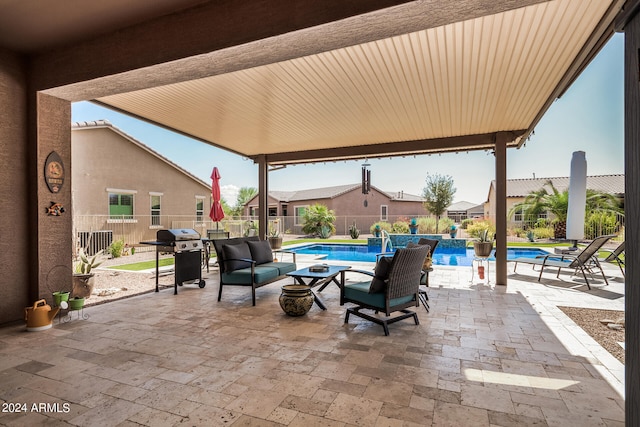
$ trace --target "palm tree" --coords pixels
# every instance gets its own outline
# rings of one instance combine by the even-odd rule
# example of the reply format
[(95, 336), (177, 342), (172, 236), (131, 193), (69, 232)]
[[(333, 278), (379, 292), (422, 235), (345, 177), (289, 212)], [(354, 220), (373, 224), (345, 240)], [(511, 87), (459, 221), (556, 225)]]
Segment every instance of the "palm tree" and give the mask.
[(244, 208), (247, 202), (248, 202), (254, 197), (258, 194), (258, 190), (253, 187), (243, 187), (239, 189), (239, 191), (236, 200), (235, 206), (231, 210), (232, 216), (242, 216)]
[(327, 206), (320, 204), (316, 204), (308, 207), (303, 214), (303, 226), (302, 231), (307, 234), (312, 235), (316, 235), (322, 238), (328, 238), (331, 234), (335, 233), (335, 227), (334, 223), (336, 218), (333, 210), (329, 210)]
[[(566, 235), (566, 225), (568, 208), (569, 194), (568, 189), (561, 192), (554, 186), (551, 180), (548, 180), (540, 190), (534, 191), (527, 195), (524, 201), (513, 206), (509, 213), (510, 216), (517, 212), (521, 212), (526, 224), (531, 225), (536, 222), (540, 215), (549, 212), (555, 217), (553, 222), (554, 230), (554, 238), (564, 238)], [(587, 216), (596, 211), (605, 211), (619, 213), (621, 212), (617, 196), (588, 189), (587, 188), (585, 212)]]

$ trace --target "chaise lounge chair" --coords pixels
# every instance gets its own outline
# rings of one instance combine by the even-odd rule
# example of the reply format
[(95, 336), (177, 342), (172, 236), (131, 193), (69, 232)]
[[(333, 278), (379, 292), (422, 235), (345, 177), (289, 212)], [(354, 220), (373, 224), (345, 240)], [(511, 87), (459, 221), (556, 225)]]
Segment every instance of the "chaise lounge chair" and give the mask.
[(625, 250), (625, 242), (623, 242), (613, 250), (603, 249), (603, 251), (609, 252), (608, 256), (600, 261), (612, 263), (617, 263), (624, 278), (625, 276), (625, 270), (624, 272), (625, 264), (625, 259), (621, 256)]
[(524, 263), (541, 266), (538, 282), (540, 280), (545, 267), (555, 267), (559, 269), (556, 277), (559, 277), (561, 269), (566, 268), (573, 269), (575, 274), (579, 268), (589, 289), (591, 289), (589, 282), (586, 275), (586, 271), (593, 275), (594, 266), (599, 269), (606, 284), (608, 285), (607, 279), (598, 260), (597, 255), (602, 246), (616, 235), (605, 235), (596, 238), (585, 248), (577, 254), (565, 254), (561, 255), (555, 254), (550, 254), (533, 258), (522, 257), (509, 260), (509, 262), (515, 262), (514, 271), (515, 273), (518, 263)]

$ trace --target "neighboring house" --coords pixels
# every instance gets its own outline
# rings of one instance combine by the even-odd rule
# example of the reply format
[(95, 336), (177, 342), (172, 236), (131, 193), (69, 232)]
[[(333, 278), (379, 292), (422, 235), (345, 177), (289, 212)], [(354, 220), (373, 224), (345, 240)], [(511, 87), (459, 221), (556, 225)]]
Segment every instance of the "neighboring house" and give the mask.
[[(523, 202), (527, 195), (532, 192), (540, 190), (549, 180), (560, 193), (569, 187), (569, 177), (553, 177), (551, 178), (511, 179), (507, 179), (507, 212), (511, 211), (514, 205)], [(606, 175), (588, 176), (587, 181), (586, 188), (601, 192), (612, 194), (624, 199), (625, 185), (625, 176), (622, 174)], [(484, 216), (490, 218), (495, 218), (495, 180), (491, 182), (487, 200), (484, 204)], [(518, 222), (523, 219), (517, 214), (515, 214), (508, 220)]]
[(482, 204), (479, 205), (465, 201), (461, 201), (451, 204), (447, 209), (444, 215), (451, 219), (457, 223), (459, 223), (466, 219), (471, 218), (484, 217), (484, 205)]
[(206, 224), (211, 225), (209, 214), (211, 203), (211, 186), (116, 127), (106, 120), (73, 123), (71, 141), (73, 167), (71, 172), (74, 230), (81, 246), (89, 246), (90, 252), (109, 245), (111, 239), (124, 239), (127, 244), (132, 245), (144, 240), (155, 240), (156, 230), (164, 228), (193, 228), (206, 236)]
[[(404, 192), (385, 192), (373, 186), (367, 195), (363, 194), (361, 184), (349, 184), (339, 186), (293, 191), (270, 191), (268, 199), (268, 214), (272, 217), (282, 217), (285, 223), (279, 228), (283, 231), (288, 230), (294, 233), (301, 233), (302, 223), (301, 219), (306, 208), (317, 203), (322, 204), (333, 210), (337, 217), (336, 224), (336, 234), (348, 234), (349, 227), (355, 223), (362, 233), (368, 233), (371, 225), (379, 221), (393, 222), (401, 218), (407, 218), (428, 215), (423, 205), (423, 199), (419, 196), (412, 195)], [(257, 216), (258, 202), (258, 195), (248, 201), (244, 209), (244, 215), (253, 217)]]

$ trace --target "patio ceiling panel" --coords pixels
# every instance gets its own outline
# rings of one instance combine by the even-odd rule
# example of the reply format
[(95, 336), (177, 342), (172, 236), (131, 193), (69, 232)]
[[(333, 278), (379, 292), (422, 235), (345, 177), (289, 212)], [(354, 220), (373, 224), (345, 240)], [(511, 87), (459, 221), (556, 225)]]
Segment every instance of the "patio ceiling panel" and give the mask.
[(277, 164), (403, 154), (491, 148), (495, 132), (512, 132), (511, 145), (518, 145), (535, 124), (589, 39), (598, 28), (612, 1), (557, 0), (312, 55), (200, 79), (99, 98), (98, 102), (130, 113), (248, 157), (265, 154), (270, 163)]

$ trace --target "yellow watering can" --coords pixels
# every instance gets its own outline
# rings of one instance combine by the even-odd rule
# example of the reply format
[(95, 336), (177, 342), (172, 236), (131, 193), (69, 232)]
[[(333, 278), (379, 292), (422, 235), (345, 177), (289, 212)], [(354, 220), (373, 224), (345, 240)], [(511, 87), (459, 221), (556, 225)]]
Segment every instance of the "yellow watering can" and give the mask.
[(27, 325), (27, 331), (40, 331), (48, 329), (52, 327), (52, 321), (61, 308), (50, 309), (52, 308), (47, 304), (45, 299), (42, 299), (35, 302), (32, 307), (25, 307), (25, 318)]

